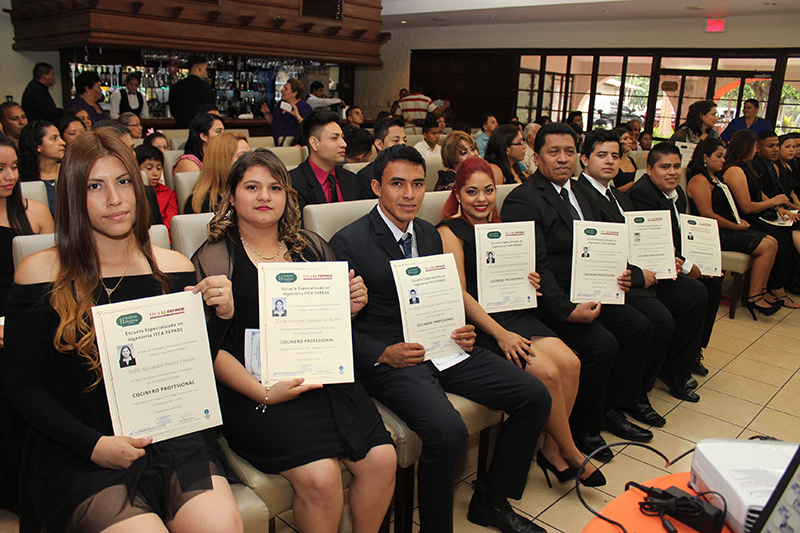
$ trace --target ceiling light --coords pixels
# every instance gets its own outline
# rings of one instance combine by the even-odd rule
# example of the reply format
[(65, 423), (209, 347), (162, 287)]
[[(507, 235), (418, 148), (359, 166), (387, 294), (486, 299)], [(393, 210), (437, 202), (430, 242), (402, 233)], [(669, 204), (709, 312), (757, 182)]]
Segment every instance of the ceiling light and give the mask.
[(705, 7), (701, 6), (689, 6), (685, 9), (689, 10), (700, 11), (707, 9)]
[(401, 20), (400, 23), (402, 24), (406, 24), (409, 22), (406, 20)]
[(778, 4), (774, 2), (765, 2), (764, 5), (767, 6), (775, 6)]

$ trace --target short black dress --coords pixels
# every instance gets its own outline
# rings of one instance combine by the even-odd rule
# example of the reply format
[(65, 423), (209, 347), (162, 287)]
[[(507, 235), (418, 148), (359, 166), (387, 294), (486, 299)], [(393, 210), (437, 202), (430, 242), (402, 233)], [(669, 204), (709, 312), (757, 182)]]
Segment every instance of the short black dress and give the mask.
[[(634, 182), (636, 173), (636, 170), (630, 172), (623, 172), (620, 167), (617, 175), (613, 178), (614, 186), (618, 188), (624, 185)], [(635, 169), (637, 168), (635, 161), (629, 156), (631, 155), (626, 155), (633, 165)]]
[[(303, 393), (294, 400), (270, 406), (263, 412), (256, 410), (257, 403), (233, 390), (218, 383), (223, 422), (222, 430), (232, 450), (263, 472), (278, 473), (319, 460), (334, 457), (344, 457), (356, 461), (362, 459), (372, 447), (393, 443), (373, 402), (359, 383), (330, 385)], [(257, 267), (250, 261), (235, 229), (229, 233), (221, 243), (231, 252), (232, 266), (232, 281), (236, 312), (222, 347), (244, 365), (245, 330), (259, 328), (258, 283)], [(315, 261), (336, 260), (325, 240), (315, 234), (305, 231), (309, 244), (301, 256), (293, 257), (294, 261)], [(192, 258), (204, 276), (222, 272), (212, 272), (214, 260), (208, 252), (214, 245), (207, 242)]]
[[(526, 310), (510, 311), (490, 313), (491, 317), (506, 330), (514, 332), (528, 339), (532, 337), (556, 337), (557, 335), (538, 318), (539, 309), (528, 309)], [(439, 226), (445, 225), (463, 242), (464, 264), (467, 292), (478, 301), (477, 280), (476, 247), (473, 226), (461, 218), (453, 218), (439, 222)], [(477, 335), (476, 344), (500, 355), (504, 354), (495, 339), (478, 328), (476, 328)]]
[[(12, 404), (27, 422), (22, 469), (23, 493), (30, 496), (22, 501), (21, 531), (35, 531), (36, 516), (52, 531), (99, 531), (131, 517), (152, 511), (165, 521), (171, 520), (183, 504), (212, 487), (211, 475), (224, 475), (226, 463), (211, 431), (198, 432), (149, 445), (145, 449), (145, 454), (126, 469), (120, 471), (101, 467), (90, 460), (99, 437), (114, 435), (105, 388), (102, 381), (91, 389), (96, 374), (87, 371), (85, 361), (75, 352), (61, 353), (55, 350), (53, 342), (60, 318), (50, 304), (51, 283), (14, 286), (7, 305), (5, 363), (7, 391)], [(124, 277), (111, 297), (115, 302), (162, 294), (161, 284), (150, 275)], [(194, 272), (170, 274), (170, 292), (177, 292), (195, 283)], [(108, 302), (101, 285), (95, 291), (95, 302)], [(115, 286), (120, 278), (110, 278), (103, 281), (109, 287)]]

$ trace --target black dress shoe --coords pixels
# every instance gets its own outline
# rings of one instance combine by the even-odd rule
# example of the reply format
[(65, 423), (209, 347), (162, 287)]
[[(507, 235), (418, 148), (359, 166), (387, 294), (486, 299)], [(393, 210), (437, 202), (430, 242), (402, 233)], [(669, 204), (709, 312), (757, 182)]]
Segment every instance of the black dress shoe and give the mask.
[[(580, 429), (574, 429), (572, 432), (573, 439), (577, 447), (584, 455), (588, 456), (596, 449), (606, 445), (606, 443), (599, 432), (592, 433), (584, 431)], [(613, 458), (613, 453), (610, 448), (606, 448), (593, 456), (593, 459), (606, 462)]]
[(546, 533), (545, 529), (535, 524), (530, 520), (517, 514), (513, 509), (506, 498), (490, 493), (486, 488), (482, 481), (473, 481), (474, 493), (469, 506), (468, 521), (484, 527), (491, 526), (496, 528), (505, 533)]
[(624, 414), (617, 409), (612, 409), (605, 414), (605, 428), (615, 435), (623, 439), (638, 442), (648, 442), (652, 440), (653, 436), (652, 432), (646, 429), (640, 427), (628, 421)]
[(670, 377), (664, 376), (660, 378), (668, 387), (673, 396), (679, 399), (695, 403), (699, 401), (700, 399), (699, 395), (692, 390), (687, 385), (687, 378), (677, 377)]
[(644, 424), (659, 427), (663, 427), (666, 423), (666, 419), (657, 413), (649, 402), (640, 402), (635, 409), (626, 409), (626, 412), (635, 420)]
[(701, 347), (697, 355), (697, 356), (692, 373), (702, 376), (707, 376), (709, 373), (709, 369), (705, 367), (702, 361), (704, 358)]
[(699, 386), (699, 384), (696, 379), (690, 376), (686, 381), (686, 385), (689, 389), (694, 390)]

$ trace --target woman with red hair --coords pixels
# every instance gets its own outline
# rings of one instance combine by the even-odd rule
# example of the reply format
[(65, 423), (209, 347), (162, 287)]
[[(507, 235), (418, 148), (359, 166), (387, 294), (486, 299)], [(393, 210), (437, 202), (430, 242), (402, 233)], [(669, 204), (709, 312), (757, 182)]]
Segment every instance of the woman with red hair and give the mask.
[[(562, 483), (575, 478), (585, 458), (577, 448), (570, 433), (569, 418), (577, 393), (580, 363), (575, 354), (537, 317), (538, 309), (531, 309), (488, 314), (477, 301), (477, 270), (474, 225), (500, 222), (496, 200), (496, 188), (491, 165), (481, 158), (472, 157), (465, 160), (458, 169), (451, 193), (443, 208), (442, 221), (437, 226), (443, 242), (444, 253), (453, 253), (459, 271), (468, 320), (475, 325), (478, 336), (476, 344), (505, 356), (511, 362), (523, 368), (544, 383), (552, 398), (551, 414), (547, 423), (544, 443), (537, 456), (537, 463), (542, 469), (550, 485), (548, 470)], [(602, 486), (606, 482), (603, 474), (589, 463), (580, 482), (587, 486)], [(541, 276), (532, 271), (527, 278), (538, 289)]]

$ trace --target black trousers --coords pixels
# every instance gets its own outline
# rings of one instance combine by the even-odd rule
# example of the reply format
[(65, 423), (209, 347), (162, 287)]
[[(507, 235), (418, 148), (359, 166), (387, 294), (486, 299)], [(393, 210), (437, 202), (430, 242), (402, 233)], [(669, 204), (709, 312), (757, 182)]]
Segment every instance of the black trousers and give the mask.
[(445, 392), (458, 394), (490, 408), (504, 411), (510, 416), (503, 424), (485, 483), (491, 493), (518, 500), (524, 491), (536, 441), (549, 415), (551, 402), (548, 391), (539, 380), (506, 360), (482, 348), (475, 347), (468, 359), (441, 372), (429, 361), (413, 367), (399, 369), (380, 364), (367, 376), (361, 376), (361, 381), (370, 395), (382, 402), (403, 420), (422, 439), (422, 450), (418, 470), (418, 489), (421, 533), (449, 533), (453, 531), (453, 511), (454, 481), (461, 456), (465, 449), (468, 436), (467, 429), (460, 415), (446, 397)]
[(751, 217), (747, 219), (753, 228), (772, 236), (778, 241), (778, 250), (774, 264), (767, 283), (767, 289), (772, 290), (783, 288), (798, 276), (798, 253), (795, 249), (792, 234), (794, 228), (779, 227), (763, 222), (757, 217)]
[(545, 316), (542, 320), (571, 348), (576, 351), (581, 362), (581, 369), (578, 393), (570, 420), (573, 427), (589, 432), (597, 432), (603, 428), (605, 412), (611, 408), (626, 407), (634, 408), (638, 401), (654, 327), (646, 317), (629, 305), (603, 305), (599, 318), (590, 324), (564, 322), (560, 324)]
[(722, 292), (722, 278), (716, 277), (710, 278), (701, 278), (697, 280), (705, 286), (707, 293), (707, 298), (706, 311), (700, 341), (700, 347), (704, 348), (707, 347), (712, 333), (714, 324), (716, 320)]
[(669, 310), (654, 295), (627, 294), (625, 302), (635, 308), (649, 320), (653, 328), (653, 335), (649, 350), (646, 356), (646, 364), (640, 390), (640, 400), (645, 400), (647, 395), (652, 389), (668, 355), (675, 328), (675, 321)]

